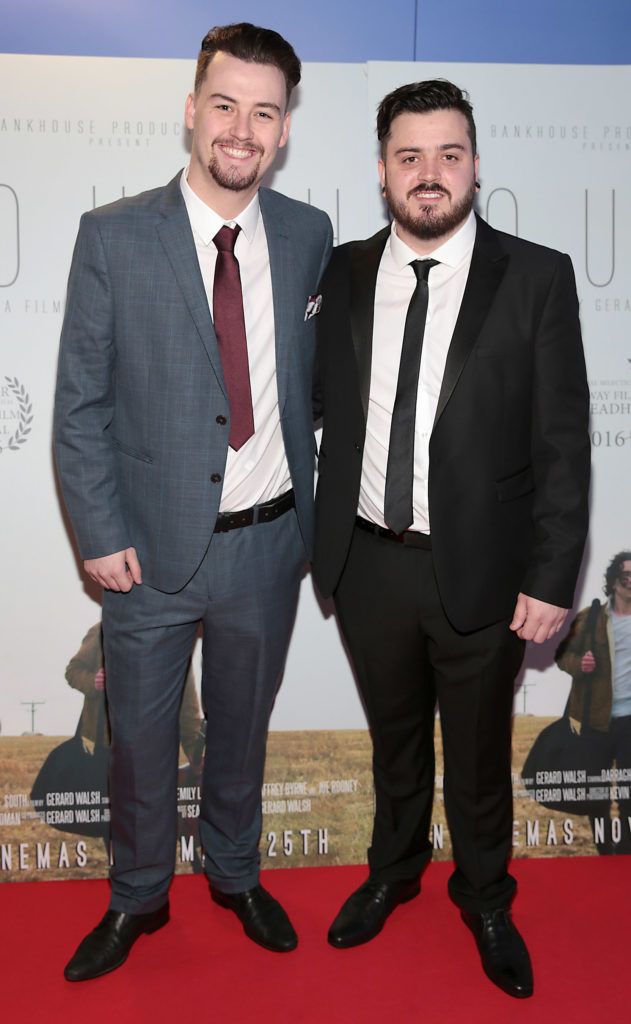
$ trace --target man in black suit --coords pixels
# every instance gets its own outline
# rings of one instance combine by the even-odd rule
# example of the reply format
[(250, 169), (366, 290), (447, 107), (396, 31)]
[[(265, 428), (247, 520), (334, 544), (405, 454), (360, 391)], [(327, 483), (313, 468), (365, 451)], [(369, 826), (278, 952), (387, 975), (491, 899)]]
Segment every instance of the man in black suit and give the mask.
[(532, 994), (530, 957), (508, 911), (517, 885), (507, 870), (512, 835), (511, 730), (513, 686), (527, 639), (541, 644), (559, 631), (570, 608), (586, 535), (589, 470), (588, 396), (572, 265), (567, 256), (496, 231), (473, 213), (478, 164), (472, 107), (462, 90), (443, 80), (404, 85), (381, 101), (377, 122), (380, 180), (394, 223), (371, 238), (338, 247), (324, 277), (319, 332), (320, 403), (324, 422), (317, 497), (315, 579), (323, 595), (334, 595), (340, 624), (356, 669), (373, 739), (376, 810), (367, 882), (346, 901), (329, 931), (329, 941), (339, 949), (372, 940), (396, 905), (419, 893), (419, 876), (432, 855), (429, 835), (434, 773), (434, 706), (439, 705), (445, 757), (444, 793), (456, 864), (448, 889), (475, 937), (489, 978), (514, 997)]

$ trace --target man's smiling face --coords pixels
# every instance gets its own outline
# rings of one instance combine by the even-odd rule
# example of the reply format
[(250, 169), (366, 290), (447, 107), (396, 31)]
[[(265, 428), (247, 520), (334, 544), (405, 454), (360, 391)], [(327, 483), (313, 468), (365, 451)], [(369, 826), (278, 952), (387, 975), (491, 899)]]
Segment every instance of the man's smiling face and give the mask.
[(241, 209), (248, 204), (273, 161), (279, 148), (285, 145), (289, 132), (289, 115), (286, 111), (286, 84), (282, 72), (273, 65), (243, 61), (220, 51), (209, 64), (204, 81), (196, 94), (189, 95), (186, 104), (186, 126), (193, 133), (189, 184), (209, 205), (221, 205), (222, 193), (240, 193)]
[(479, 159), (473, 152), (466, 119), (459, 110), (448, 109), (422, 113), (403, 112), (393, 120), (385, 146), (383, 159), (379, 161), (379, 175), (386, 199), (397, 224), (399, 235), (414, 247), (413, 242), (444, 241), (456, 231), (468, 216), (473, 204)]

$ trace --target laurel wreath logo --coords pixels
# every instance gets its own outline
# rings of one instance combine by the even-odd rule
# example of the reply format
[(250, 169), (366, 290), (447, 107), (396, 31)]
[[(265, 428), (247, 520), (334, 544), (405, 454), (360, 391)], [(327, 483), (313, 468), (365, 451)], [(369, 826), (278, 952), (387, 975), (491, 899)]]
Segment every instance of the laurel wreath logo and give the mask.
[(25, 388), (16, 377), (5, 376), (8, 387), (15, 397), (18, 405), (19, 413), (18, 427), (5, 444), (0, 443), (0, 453), (6, 449), (18, 451), (20, 447), (25, 444), (31, 431), (31, 425), (33, 418), (30, 397)]

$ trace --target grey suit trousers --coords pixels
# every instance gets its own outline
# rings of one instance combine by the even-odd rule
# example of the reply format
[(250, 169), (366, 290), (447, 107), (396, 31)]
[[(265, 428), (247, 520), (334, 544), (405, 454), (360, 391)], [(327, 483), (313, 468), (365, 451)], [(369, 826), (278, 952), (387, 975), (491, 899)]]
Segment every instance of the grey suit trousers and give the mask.
[(204, 560), (190, 582), (176, 594), (164, 593), (142, 584), (125, 593), (104, 592), (103, 625), (108, 699), (112, 731), (110, 780), (113, 852), (111, 910), (143, 914), (163, 905), (174, 868), (177, 835), (176, 790), (179, 745), (178, 714), (189, 658), (200, 622), (203, 629), (202, 699), (207, 718), (207, 741), (202, 783), (200, 834), (205, 853), (205, 868), (212, 884), (224, 892), (239, 892), (257, 885), (259, 862), (258, 844), (261, 828), (261, 798), (267, 729), (295, 615), (300, 580), (305, 566), (305, 551), (294, 509), (273, 521), (213, 535)]

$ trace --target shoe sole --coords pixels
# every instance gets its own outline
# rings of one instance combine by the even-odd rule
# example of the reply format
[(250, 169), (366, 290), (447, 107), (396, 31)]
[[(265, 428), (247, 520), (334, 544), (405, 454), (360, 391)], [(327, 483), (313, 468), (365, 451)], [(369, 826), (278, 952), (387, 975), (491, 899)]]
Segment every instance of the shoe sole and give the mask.
[(517, 991), (503, 983), (499, 978), (495, 976), (482, 964), (484, 972), (488, 979), (498, 988), (506, 994), (514, 998), (521, 999), (530, 998), (533, 994), (534, 989), (523, 991)]
[(293, 945), (280, 948), (280, 947), (269, 945), (265, 943), (247, 931), (244, 926), (244, 932), (249, 939), (257, 945), (269, 951), (282, 954), (291, 952), (297, 948), (298, 942), (297, 937)]

